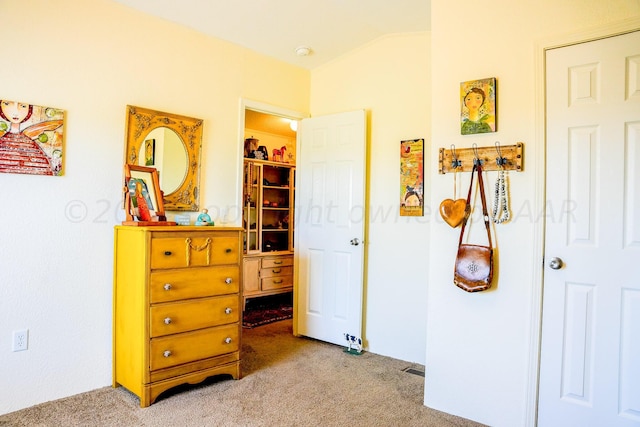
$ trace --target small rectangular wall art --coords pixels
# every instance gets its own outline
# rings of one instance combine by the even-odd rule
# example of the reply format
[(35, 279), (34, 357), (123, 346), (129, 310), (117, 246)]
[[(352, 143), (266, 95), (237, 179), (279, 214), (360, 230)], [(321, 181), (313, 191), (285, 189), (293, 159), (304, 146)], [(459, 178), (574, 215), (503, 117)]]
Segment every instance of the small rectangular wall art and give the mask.
[(424, 160), (423, 156), (424, 148), (424, 139), (401, 141), (400, 147), (400, 185), (401, 187), (400, 216), (424, 216), (424, 196), (423, 192), (424, 184)]
[(496, 78), (488, 78), (484, 79), (462, 82), (460, 86), (461, 118), (461, 134), (464, 135), (496, 132)]

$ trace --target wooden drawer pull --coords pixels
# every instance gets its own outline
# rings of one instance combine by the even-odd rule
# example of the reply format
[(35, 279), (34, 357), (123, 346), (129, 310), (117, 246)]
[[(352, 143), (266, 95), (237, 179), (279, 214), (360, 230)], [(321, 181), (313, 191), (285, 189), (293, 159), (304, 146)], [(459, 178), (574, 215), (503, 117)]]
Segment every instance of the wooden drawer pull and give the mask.
[(280, 268), (276, 269), (272, 269), (272, 273), (279, 273), (283, 270)]
[(170, 357), (172, 354), (173, 353), (169, 350), (165, 350), (163, 353), (163, 356), (166, 358)]
[(281, 279), (279, 280), (274, 280), (273, 283), (275, 284), (279, 284), (283, 283), (283, 280)]
[(282, 260), (281, 260), (276, 260), (272, 262), (277, 265), (284, 263), (283, 262)]

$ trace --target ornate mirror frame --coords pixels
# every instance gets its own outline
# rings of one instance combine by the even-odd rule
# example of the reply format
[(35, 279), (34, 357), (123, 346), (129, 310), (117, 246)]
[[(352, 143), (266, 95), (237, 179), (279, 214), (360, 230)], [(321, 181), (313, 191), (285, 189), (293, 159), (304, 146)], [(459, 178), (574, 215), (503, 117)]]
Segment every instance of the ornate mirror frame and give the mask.
[(187, 155), (187, 164), (184, 179), (175, 191), (168, 194), (163, 194), (163, 200), (165, 211), (199, 211), (200, 154), (202, 139), (202, 120), (185, 116), (134, 106), (128, 105), (127, 110), (125, 146), (125, 164), (138, 165), (140, 151), (149, 132), (160, 127), (164, 127), (173, 130), (179, 137), (184, 145)]

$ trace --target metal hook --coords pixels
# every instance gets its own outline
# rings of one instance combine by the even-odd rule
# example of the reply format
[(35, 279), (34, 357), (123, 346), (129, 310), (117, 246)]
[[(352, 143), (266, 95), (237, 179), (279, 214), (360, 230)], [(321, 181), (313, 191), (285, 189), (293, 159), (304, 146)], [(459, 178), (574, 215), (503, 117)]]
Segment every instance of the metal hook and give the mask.
[(456, 149), (454, 144), (451, 144), (452, 158), (451, 167), (454, 169), (461, 167), (461, 161), (457, 159)]
[(504, 157), (502, 155), (499, 141), (496, 141), (495, 144), (496, 149), (498, 156), (496, 159), (496, 164), (499, 166), (503, 166), (507, 164), (507, 159)]
[(473, 148), (474, 156), (474, 165), (482, 165), (482, 161), (479, 157), (477, 144), (475, 143), (473, 143), (472, 148)]

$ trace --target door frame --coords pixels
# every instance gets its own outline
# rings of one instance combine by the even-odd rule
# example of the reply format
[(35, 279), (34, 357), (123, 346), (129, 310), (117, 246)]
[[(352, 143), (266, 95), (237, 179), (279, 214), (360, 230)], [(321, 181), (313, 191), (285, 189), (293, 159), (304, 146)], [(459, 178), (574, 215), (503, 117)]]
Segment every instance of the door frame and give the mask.
[[(546, 147), (547, 143), (546, 132), (546, 54), (547, 50), (554, 49), (621, 35), (640, 30), (640, 18), (634, 18), (609, 24), (570, 34), (541, 39), (535, 43), (535, 154), (535, 181), (534, 212), (546, 212)], [(546, 216), (540, 215), (545, 220), (534, 223), (533, 241), (537, 255), (533, 260), (533, 285), (531, 302), (530, 345), (528, 368), (528, 383), (526, 392), (525, 425), (533, 427), (537, 425), (537, 420), (541, 346), (542, 334), (542, 298), (544, 286), (544, 266), (545, 224)]]
[[(240, 98), (239, 118), (238, 119), (239, 127), (237, 149), (237, 166), (236, 187), (235, 189), (237, 197), (236, 206), (238, 206), (238, 211), (242, 214), (243, 200), (243, 184), (244, 162), (244, 144), (245, 114), (246, 110), (251, 110), (271, 115), (298, 121), (309, 117), (309, 114), (294, 110), (292, 110), (270, 104), (257, 101), (246, 98)], [(293, 332), (295, 336), (297, 332), (296, 321), (295, 323), (297, 304), (297, 281), (294, 279), (293, 288), (293, 315), (294, 319), (293, 326)], [(296, 152), (299, 152), (300, 138), (300, 132), (296, 131)], [(291, 219), (295, 230), (295, 216)], [(240, 222), (242, 217), (240, 213)]]

